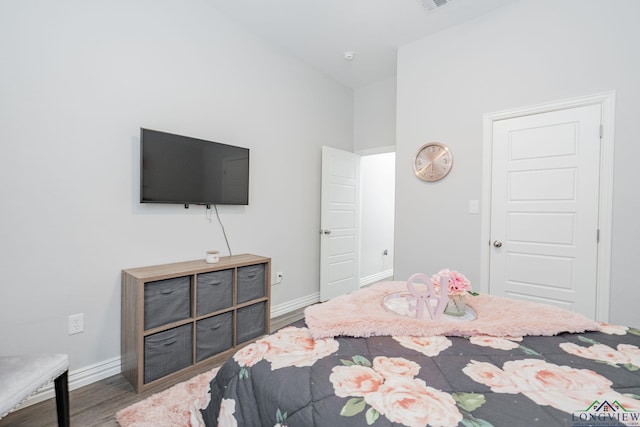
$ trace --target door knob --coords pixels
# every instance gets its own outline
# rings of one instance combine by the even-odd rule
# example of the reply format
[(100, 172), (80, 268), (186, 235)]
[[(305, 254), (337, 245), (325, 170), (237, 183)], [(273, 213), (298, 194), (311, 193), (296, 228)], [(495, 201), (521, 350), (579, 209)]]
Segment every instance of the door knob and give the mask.
[(500, 248), (502, 246), (502, 242), (501, 242), (497, 240), (496, 239), (493, 243), (493, 246), (497, 248)]
[(325, 229), (324, 231), (323, 229), (323, 233), (326, 235), (327, 235), (331, 234), (331, 230), (329, 230)]

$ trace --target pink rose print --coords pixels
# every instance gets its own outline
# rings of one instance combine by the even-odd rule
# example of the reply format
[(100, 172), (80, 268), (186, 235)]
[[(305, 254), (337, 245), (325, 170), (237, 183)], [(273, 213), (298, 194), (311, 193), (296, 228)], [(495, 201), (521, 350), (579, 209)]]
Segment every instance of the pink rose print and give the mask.
[(233, 357), (236, 362), (241, 366), (251, 367), (261, 360), (263, 360), (266, 353), (269, 349), (268, 344), (261, 340), (259, 340), (239, 350)]
[(592, 346), (591, 345), (590, 350), (591, 354), (596, 358), (594, 359), (610, 363), (617, 364), (623, 364), (630, 363), (629, 358), (625, 354), (614, 349), (606, 345), (602, 344), (596, 344)]
[(269, 349), (265, 355), (265, 359), (272, 363), (272, 370), (293, 366), (300, 367), (313, 365), (316, 361), (337, 351), (339, 346), (338, 342), (332, 338), (319, 339), (315, 340), (311, 337), (307, 328), (286, 327), (266, 338), (265, 341), (269, 345)]
[(404, 376), (388, 378), (377, 393), (373, 393), (365, 395), (365, 401), (391, 421), (411, 427), (438, 426), (457, 426), (462, 419), (462, 415), (459, 411), (453, 398), (448, 394), (427, 386), (423, 380)]
[(209, 384), (205, 393), (196, 398), (189, 407), (190, 427), (206, 427), (202, 414), (201, 410), (206, 408), (209, 404), (211, 399), (211, 390)]
[(618, 325), (614, 325), (602, 322), (599, 322), (599, 330), (604, 333), (611, 335), (624, 335), (627, 333), (628, 327), (626, 326)]
[(485, 336), (473, 336), (469, 338), (469, 339), (472, 344), (486, 347), (490, 347), (495, 349), (506, 350), (510, 350), (519, 347), (519, 344), (513, 341), (521, 341), (523, 337), (514, 337), (508, 338)]
[(235, 400), (231, 399), (222, 399), (221, 406), (217, 419), (219, 427), (237, 427), (237, 421), (234, 416), (235, 410)]
[(572, 343), (561, 343), (559, 346), (567, 353), (580, 357), (603, 362), (615, 365), (633, 365), (640, 368), (640, 349), (636, 346), (625, 344), (619, 344), (617, 350), (603, 344), (596, 343), (589, 347), (582, 346)]
[(371, 405), (365, 415), (368, 424), (372, 425), (379, 416), (384, 415), (388, 420), (411, 427), (438, 426), (456, 426), (463, 418), (452, 395), (427, 386), (423, 380), (415, 378), (421, 368), (417, 363), (403, 358), (376, 357), (372, 363), (362, 356), (355, 356), (350, 360), (342, 360), (343, 366), (333, 367), (330, 380), (338, 397), (350, 398), (345, 404), (341, 412), (342, 416), (353, 416), (365, 411), (366, 404)]
[(471, 360), (462, 371), (468, 376), (475, 381), (490, 387), (493, 392), (515, 394), (519, 392), (519, 391), (515, 384), (503, 370), (490, 363)]
[[(566, 366), (560, 366), (537, 359), (526, 359), (506, 362), (501, 369), (488, 363), (472, 361), (462, 371), (476, 381), (486, 385), (496, 392), (521, 393), (539, 405), (546, 405), (571, 414), (577, 408), (586, 408), (596, 399), (620, 402), (627, 410), (640, 411), (640, 403), (636, 400), (625, 396), (611, 389), (611, 381), (593, 371), (586, 369), (577, 369)], [(505, 380), (510, 380), (512, 385), (505, 384)]]
[(427, 356), (436, 356), (442, 351), (451, 346), (452, 342), (445, 336), (422, 337), (406, 336), (393, 336), (392, 338), (402, 345), (403, 347), (417, 351)]
[(420, 369), (420, 365), (412, 361), (407, 360), (403, 358), (392, 358), (381, 356), (374, 358), (373, 365), (373, 369), (385, 378), (389, 378), (393, 376), (408, 376), (413, 377), (417, 375)]
[(528, 359), (506, 362), (503, 367), (504, 371), (508, 374), (519, 390), (533, 401), (541, 405), (548, 405), (569, 412), (581, 407), (587, 407), (593, 400), (593, 394), (595, 390), (609, 389), (612, 384), (610, 380), (590, 370), (572, 368), (568, 366), (560, 366), (537, 359)]
[[(271, 335), (246, 346), (239, 350), (232, 358), (242, 367), (251, 367), (263, 359), (271, 362), (271, 370), (292, 366), (300, 367), (313, 365), (316, 361), (337, 351), (339, 344), (334, 338), (328, 338), (315, 340), (311, 337), (307, 328), (286, 327)], [(248, 370), (243, 370), (242, 375), (248, 375)]]
[(628, 344), (618, 344), (617, 348), (620, 353), (627, 357), (630, 363), (640, 368), (640, 349), (636, 346)]
[(351, 366), (337, 366), (333, 368), (330, 376), (330, 380), (334, 387), (335, 394), (340, 397), (347, 397), (352, 396), (361, 397), (373, 392), (376, 392), (383, 383), (384, 378), (373, 369), (365, 366), (357, 365)]

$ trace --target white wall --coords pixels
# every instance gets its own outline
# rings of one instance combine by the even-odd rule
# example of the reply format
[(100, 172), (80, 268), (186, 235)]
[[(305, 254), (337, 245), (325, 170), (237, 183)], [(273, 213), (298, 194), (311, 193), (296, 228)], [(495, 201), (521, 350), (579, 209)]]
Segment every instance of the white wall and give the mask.
[[(393, 274), (394, 215), (395, 193), (395, 144), (396, 122), (396, 80), (395, 76), (354, 90), (354, 146), (356, 154), (361, 154), (361, 184), (360, 285), (366, 285), (388, 277)], [(388, 255), (383, 255), (384, 250), (388, 250)]]
[[(353, 122), (354, 148), (355, 153), (361, 155), (361, 192), (359, 279), (360, 285), (364, 286), (389, 277), (393, 275), (394, 218), (395, 186), (395, 134), (396, 80), (395, 76), (354, 90)], [(388, 255), (383, 255), (386, 249)]]
[[(120, 269), (201, 258), (207, 249), (227, 250), (218, 223), (206, 221), (204, 207), (139, 204), (139, 127), (146, 127), (251, 148), (250, 206), (219, 208), (234, 253), (253, 253), (273, 258), (273, 271), (284, 271), (285, 281), (272, 289), (274, 306), (319, 291), (319, 230), (320, 146), (325, 144), (352, 151), (353, 92), (267, 45), (223, 17), (204, 0), (66, 1), (27, 0), (0, 3), (0, 201), (0, 353), (69, 352), (72, 370), (120, 356)], [(67, 336), (67, 315), (84, 312), (86, 333)]]
[(361, 160), (361, 223), (360, 256), (360, 283), (364, 285), (388, 278), (393, 274), (395, 185), (395, 152), (363, 156)]
[(395, 146), (396, 130), (396, 76), (354, 90), (354, 148), (356, 153), (380, 152), (381, 147), (391, 147)]
[[(640, 57), (638, 53), (640, 1), (618, 0), (604, 3), (596, 0), (523, 0), (497, 10), (476, 20), (403, 47), (399, 50), (398, 83), (396, 233), (395, 275), (399, 280), (419, 271), (429, 273), (445, 266), (462, 271), (473, 281), (480, 284), (480, 215), (467, 214), (468, 199), (482, 199), (482, 118), (485, 113), (572, 98), (612, 90), (616, 91), (615, 157), (610, 322), (639, 326), (640, 320), (635, 305), (640, 298), (636, 270), (640, 233), (636, 218), (640, 202), (634, 189), (640, 179), (636, 161), (640, 156), (640, 146), (637, 142), (637, 122), (640, 111)], [(415, 178), (409, 166), (415, 151), (426, 140), (440, 141), (449, 145), (455, 156), (454, 168), (448, 177), (436, 184), (424, 183)]]

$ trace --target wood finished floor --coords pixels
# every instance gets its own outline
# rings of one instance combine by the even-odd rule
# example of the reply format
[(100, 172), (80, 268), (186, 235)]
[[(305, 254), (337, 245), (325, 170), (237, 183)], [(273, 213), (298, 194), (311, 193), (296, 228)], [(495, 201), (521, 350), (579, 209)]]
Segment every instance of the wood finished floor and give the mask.
[[(115, 417), (116, 412), (155, 393), (163, 390), (161, 389), (138, 394), (122, 375), (113, 376), (70, 392), (71, 427), (119, 427)], [(0, 427), (57, 427), (55, 399), (50, 399), (22, 409), (8, 415), (0, 421)], [(271, 330), (274, 331), (304, 317), (303, 313), (304, 309), (299, 309), (271, 320)], [(198, 374), (191, 372), (183, 378), (176, 379), (175, 383), (186, 380)], [(171, 385), (166, 385), (165, 389), (171, 387)], [(203, 372), (210, 368), (203, 368)]]

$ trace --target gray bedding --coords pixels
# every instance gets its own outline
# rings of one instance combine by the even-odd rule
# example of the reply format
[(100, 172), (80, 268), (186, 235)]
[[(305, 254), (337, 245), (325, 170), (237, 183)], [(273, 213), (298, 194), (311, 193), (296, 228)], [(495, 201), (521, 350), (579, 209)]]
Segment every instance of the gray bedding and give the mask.
[(348, 426), (533, 426), (640, 425), (640, 331), (633, 328), (603, 325), (602, 331), (512, 338), (472, 337), (403, 337), (383, 336), (364, 338), (342, 337), (313, 340), (304, 322), (300, 321), (242, 349), (224, 364), (211, 383), (211, 402), (202, 414), (207, 426), (312, 426), (325, 427)]

